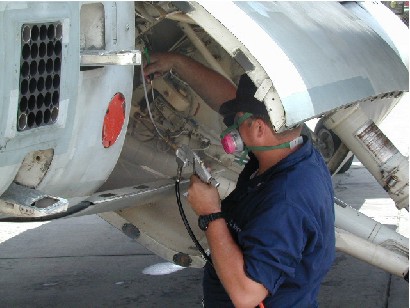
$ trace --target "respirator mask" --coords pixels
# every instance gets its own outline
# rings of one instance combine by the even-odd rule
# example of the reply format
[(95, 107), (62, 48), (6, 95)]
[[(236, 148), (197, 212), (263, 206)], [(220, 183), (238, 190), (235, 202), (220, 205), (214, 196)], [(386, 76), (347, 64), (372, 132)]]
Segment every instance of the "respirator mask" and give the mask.
[(246, 113), (239, 118), (235, 118), (234, 124), (223, 131), (220, 136), (221, 138), (221, 143), (224, 149), (227, 154), (239, 154), (245, 150), (245, 146), (241, 137), (238, 130), (240, 125), (246, 120), (253, 115), (250, 113)]
[(243, 141), (239, 133), (239, 126), (246, 120), (250, 118), (253, 114), (246, 112), (240, 117), (235, 117), (234, 124), (223, 131), (220, 136), (222, 145), (224, 150), (227, 154), (234, 154), (237, 158), (238, 163), (242, 165), (247, 162), (247, 156), (249, 151), (264, 151), (276, 149), (293, 148), (300, 144), (303, 144), (303, 138), (304, 137), (300, 136), (289, 142), (287, 142), (274, 146), (246, 146)]

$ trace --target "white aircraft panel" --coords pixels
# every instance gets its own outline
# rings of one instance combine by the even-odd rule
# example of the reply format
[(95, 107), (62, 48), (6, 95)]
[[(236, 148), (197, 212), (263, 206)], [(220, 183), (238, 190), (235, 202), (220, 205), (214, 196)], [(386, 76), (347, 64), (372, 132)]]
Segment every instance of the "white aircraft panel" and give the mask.
[[(245, 2), (239, 1), (234, 3), (247, 17), (237, 12), (231, 4), (211, 2), (200, 3), (240, 40), (257, 60), (272, 80), (274, 86), (279, 95), (286, 114), (286, 127), (340, 107), (378, 94), (396, 91), (408, 91), (408, 71), (398, 55), (379, 35), (341, 4), (337, 2)], [(290, 64), (284, 65), (284, 58), (277, 56), (278, 52), (274, 50), (275, 45), (279, 47), (286, 56)], [(292, 74), (295, 68), (300, 78), (294, 78), (295, 82), (289, 82), (287, 75)], [(243, 31), (244, 27), (247, 27), (253, 31)], [(386, 7), (386, 15), (392, 13)], [(230, 9), (231, 14), (226, 14), (226, 9)], [(284, 84), (280, 79), (287, 79)], [(272, 42), (266, 40), (267, 35)], [(301, 86), (301, 79), (305, 87)], [(236, 23), (232, 21), (236, 18)]]

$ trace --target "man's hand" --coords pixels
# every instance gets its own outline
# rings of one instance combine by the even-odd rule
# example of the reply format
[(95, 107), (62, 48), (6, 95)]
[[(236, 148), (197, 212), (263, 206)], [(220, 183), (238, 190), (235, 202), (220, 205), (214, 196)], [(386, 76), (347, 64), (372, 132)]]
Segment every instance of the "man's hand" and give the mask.
[(216, 188), (209, 184), (207, 184), (201, 181), (198, 176), (192, 175), (190, 179), (190, 185), (188, 191), (188, 201), (193, 209), (197, 215), (207, 215), (213, 213), (220, 212), (220, 197), (218, 192)]
[(178, 60), (179, 54), (171, 53), (154, 53), (150, 55), (150, 63), (145, 66), (144, 69), (144, 77), (149, 80), (149, 77), (152, 73), (155, 77), (153, 78), (162, 76), (163, 74), (168, 72), (172, 69), (175, 69), (175, 65)]

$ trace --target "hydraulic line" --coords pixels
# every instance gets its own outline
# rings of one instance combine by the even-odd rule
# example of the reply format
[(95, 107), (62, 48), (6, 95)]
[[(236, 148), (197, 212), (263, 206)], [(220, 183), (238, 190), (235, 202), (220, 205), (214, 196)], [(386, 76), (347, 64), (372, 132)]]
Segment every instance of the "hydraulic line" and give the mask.
[(180, 195), (180, 183), (182, 171), (182, 167), (178, 167), (178, 171), (177, 178), (175, 182), (175, 189), (176, 197), (180, 215), (187, 230), (189, 235), (197, 248), (203, 256), (207, 262), (209, 262), (212, 266), (213, 264), (211, 259), (197, 239), (190, 226), (184, 211), (183, 206), (181, 202)]
[(333, 131), (354, 154), (389, 195), (395, 203), (398, 209), (405, 208), (408, 210), (409, 202), (409, 163), (408, 158), (402, 155), (399, 151), (377, 126), (361, 109), (359, 104), (336, 111), (323, 122), (325, 126)]

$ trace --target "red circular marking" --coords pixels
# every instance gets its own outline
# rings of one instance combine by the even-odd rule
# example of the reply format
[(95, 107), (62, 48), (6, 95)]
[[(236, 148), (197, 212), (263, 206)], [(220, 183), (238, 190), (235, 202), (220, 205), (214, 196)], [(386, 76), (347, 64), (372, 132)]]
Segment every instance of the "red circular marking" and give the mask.
[(116, 93), (110, 102), (108, 106), (104, 120), (102, 132), (102, 142), (104, 147), (107, 148), (113, 145), (116, 141), (123, 127), (124, 122), (125, 118), (125, 96), (121, 93)]

